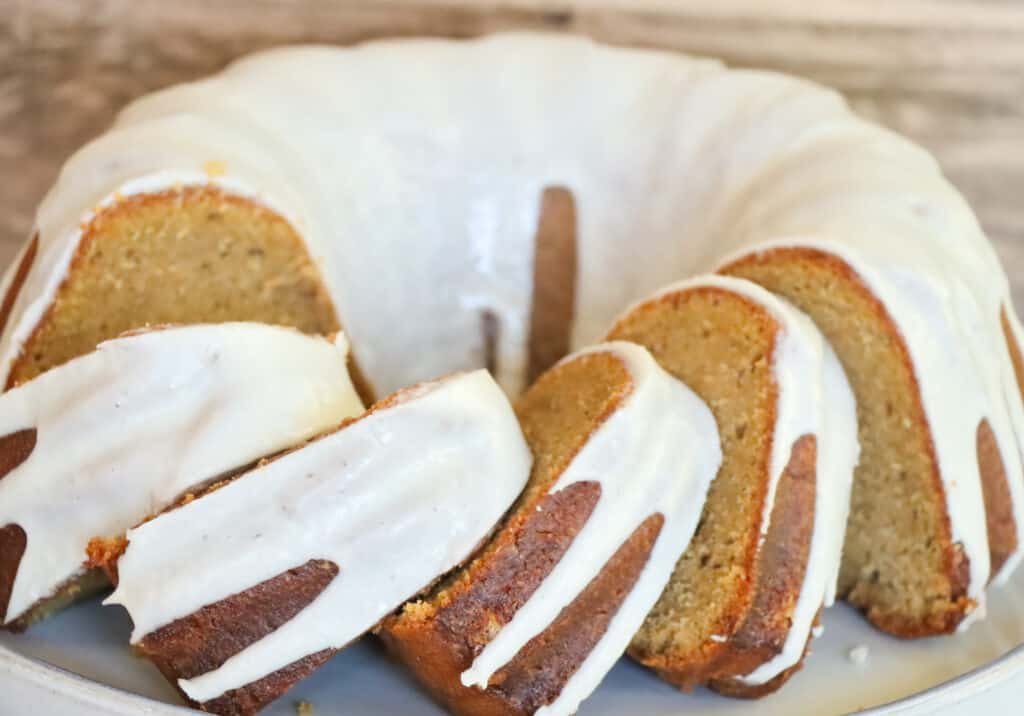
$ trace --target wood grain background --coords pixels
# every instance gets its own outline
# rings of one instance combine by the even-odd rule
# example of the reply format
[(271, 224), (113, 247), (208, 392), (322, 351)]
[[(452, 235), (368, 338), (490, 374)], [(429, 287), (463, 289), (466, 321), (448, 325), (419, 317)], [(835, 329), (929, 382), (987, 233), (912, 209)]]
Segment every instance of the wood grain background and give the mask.
[(669, 48), (720, 57), (733, 65), (773, 68), (812, 78), (844, 91), (856, 110), (916, 139), (935, 152), (947, 172), (975, 207), (1011, 274), (1019, 307), (1024, 307), (1024, 0), (702, 0), (588, 0), (544, 2), (521, 0), (0, 0), (0, 265), (6, 265), (31, 226), (34, 208), (70, 152), (106, 127), (118, 109), (134, 97), (157, 88), (213, 72), (237, 56), (256, 49), (293, 42), (351, 43), (379, 36), (420, 34), (470, 36), (497, 30), (523, 28), (582, 33), (611, 43)]

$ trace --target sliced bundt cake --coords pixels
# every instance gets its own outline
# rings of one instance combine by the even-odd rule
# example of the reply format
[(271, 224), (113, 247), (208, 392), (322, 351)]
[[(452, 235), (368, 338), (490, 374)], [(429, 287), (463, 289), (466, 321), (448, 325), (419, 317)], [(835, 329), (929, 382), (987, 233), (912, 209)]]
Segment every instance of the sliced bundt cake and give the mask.
[[(344, 324), (372, 384), (388, 392), (453, 371), (486, 367), (513, 397), (566, 353), (599, 341), (625, 306), (681, 278), (714, 269), (754, 282), (788, 300), (783, 305), (745, 284), (710, 281), (676, 287), (623, 318), (612, 334), (641, 342), (710, 401), (722, 431), (726, 457), (696, 538), (630, 651), (677, 683), (753, 695), (773, 689), (797, 666), (818, 608), (833, 596), (824, 572), (820, 520), (841, 526), (847, 469), (824, 470), (824, 462), (853, 463), (849, 403), (841, 371), (792, 308), (806, 312), (831, 341), (856, 393), (863, 459), (857, 473), (840, 587), (881, 628), (905, 637), (951, 632), (983, 612), (986, 585), (1006, 578), (1024, 557), (1024, 362), (1008, 279), (970, 209), (926, 151), (855, 117), (838, 94), (796, 79), (665, 53), (605, 47), (580, 39), (515, 35), (465, 42), (405, 41), (354, 48), (287, 48), (244, 59), (214, 77), (155, 93), (130, 104), (110, 130), (72, 156), (39, 209), (32, 237), (0, 283), (0, 385), (24, 385), (125, 330), (162, 322), (257, 320), (326, 333)], [(493, 656), (519, 632), (508, 606), (485, 628), (471, 620), (469, 635), (422, 642), (446, 676), (424, 675), (443, 700), (463, 708), (572, 701), (582, 690), (550, 686), (584, 678), (550, 670), (531, 691), (522, 673)], [(0, 491), (41, 454), (33, 427), (18, 418), (0, 447), (11, 470)], [(409, 641), (387, 638), (411, 654), (412, 635), (434, 634), (442, 605), (437, 594), (406, 609), (392, 631), (408, 627)], [(19, 523), (0, 521), (0, 554), (19, 555), (29, 548)], [(592, 406), (616, 404), (608, 383), (566, 397)], [(20, 588), (15, 559), (0, 566), (5, 602)], [(802, 384), (777, 368), (818, 353)], [(593, 489), (574, 485), (559, 492), (580, 501)], [(555, 483), (550, 470), (522, 505)], [(452, 672), (491, 689), (460, 687)], [(352, 374), (364, 397), (370, 386)]]
[(362, 410), (346, 371), (347, 346), (340, 334), (334, 343), (286, 329), (257, 324), (233, 323), (148, 330), (104, 343), (99, 348), (0, 395), (0, 575), (0, 612), (3, 626), (18, 629), (104, 582), (100, 574), (84, 563), (91, 538), (118, 538), (127, 528), (174, 502), (179, 496), (269, 454), (294, 445)]
[(554, 715), (573, 714), (623, 652), (658, 595), (696, 527), (706, 490), (721, 460), (715, 425), (708, 408), (679, 382), (660, 369), (645, 349), (632, 344), (619, 342), (599, 345), (566, 359), (542, 375), (517, 403), (516, 411), (535, 459), (528, 486), (491, 541), (467, 567), (451, 576), (436, 589), (383, 622), (379, 635), (445, 707), (461, 715), (532, 714), (539, 710)]
[(800, 664), (819, 610), (833, 601), (848, 498), (857, 451), (854, 403), (843, 374), (823, 339), (807, 318), (757, 285), (736, 279), (710, 276), (689, 280), (668, 288), (630, 310), (615, 325), (608, 338), (644, 344), (664, 369), (693, 387), (714, 413), (722, 440), (723, 462), (710, 490), (697, 533), (676, 566), (669, 584), (631, 644), (630, 655), (686, 689), (702, 683), (736, 695), (759, 695), (778, 688)]
[(217, 714), (252, 714), (473, 552), (520, 493), (530, 471), (530, 456), (509, 402), (485, 371), (475, 371), (412, 387), (384, 399), (363, 415), (127, 532), (127, 549), (117, 562), (118, 586), (108, 603), (125, 605), (134, 623), (133, 642), (193, 705)]

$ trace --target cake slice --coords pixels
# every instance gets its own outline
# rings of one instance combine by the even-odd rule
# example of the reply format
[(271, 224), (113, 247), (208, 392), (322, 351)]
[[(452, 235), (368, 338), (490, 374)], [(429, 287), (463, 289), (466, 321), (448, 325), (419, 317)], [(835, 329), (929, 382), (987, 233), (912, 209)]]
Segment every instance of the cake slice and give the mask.
[(0, 396), (0, 616), (6, 629), (21, 629), (73, 599), (105, 585), (101, 574), (84, 563), (91, 538), (115, 539), (134, 524), (168, 506), (185, 493), (266, 456), (303, 441), (363, 409), (346, 371), (347, 344), (340, 334), (334, 342), (260, 324), (232, 323), (156, 329), (112, 340)]
[[(0, 373), (7, 388), (19, 385), (49, 369), (93, 350), (98, 344), (129, 331), (153, 325), (235, 322), (258, 322), (293, 327), (310, 334), (334, 334), (341, 329), (319, 269), (298, 232), (287, 219), (252, 198), (222, 191), (213, 186), (175, 186), (164, 191), (131, 195), (116, 194), (80, 219), (75, 217), (76, 240), (71, 261), (51, 246), (39, 251), (38, 232), (7, 273), (0, 310), (0, 334), (10, 327), (10, 339), (0, 351)], [(364, 401), (372, 400), (372, 391), (350, 352), (349, 367), (355, 387)], [(45, 295), (45, 311), (40, 315), (36, 304)]]
[(134, 622), (132, 643), (148, 657), (193, 706), (218, 714), (251, 714), (278, 696), (388, 614), (469, 556), (519, 495), (529, 473), (531, 459), (514, 414), (503, 393), (485, 371), (479, 370), (404, 389), (380, 402), (362, 416), (129, 531), (127, 549), (117, 562), (118, 587), (107, 603), (124, 605)]
[(851, 480), (858, 453), (854, 400), (838, 363), (812, 322), (793, 308), (755, 284), (732, 278), (705, 276), (672, 285), (628, 311), (611, 330), (608, 338), (633, 341), (647, 347), (665, 370), (688, 384), (711, 407), (721, 435), (723, 462), (710, 490), (697, 533), (677, 564), (669, 584), (631, 644), (630, 654), (672, 683), (687, 689), (703, 684), (732, 695), (754, 697), (776, 690), (799, 668), (820, 609), (833, 601)]
[[(941, 471), (937, 450), (926, 414), (918, 378), (906, 342), (881, 301), (858, 272), (843, 259), (810, 247), (780, 245), (737, 257), (723, 268), (724, 273), (749, 279), (790, 300), (810, 316), (835, 348), (857, 397), (859, 437), (863, 449), (854, 484), (840, 580), (840, 593), (880, 629), (907, 638), (954, 632), (977, 609), (990, 574), (997, 572), (1009, 555), (1019, 551), (1007, 475), (986, 419), (975, 425), (970, 435), (956, 435), (957, 444), (946, 446), (967, 460)], [(1018, 347), (1006, 331), (1011, 353)], [(986, 515), (983, 495), (990, 509)]]
[(707, 488), (720, 463), (717, 432), (709, 410), (689, 389), (659, 368), (646, 350), (632, 343), (604, 343), (565, 359), (542, 375), (517, 403), (516, 410), (535, 460), (527, 489), (484, 550), (463, 570), (383, 622), (378, 634), (445, 708), (463, 716), (502, 714), (572, 714), (617, 661), (659, 594), (696, 527)]

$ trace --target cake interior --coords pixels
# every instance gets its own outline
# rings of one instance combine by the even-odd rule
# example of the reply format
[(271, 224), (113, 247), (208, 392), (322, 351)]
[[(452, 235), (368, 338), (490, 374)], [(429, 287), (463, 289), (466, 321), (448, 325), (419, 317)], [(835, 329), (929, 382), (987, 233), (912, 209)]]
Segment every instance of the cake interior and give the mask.
[(642, 525), (607, 564), (609, 581), (599, 576), (563, 610), (555, 622), (535, 637), (491, 678), (488, 690), (461, 687), (460, 675), (529, 598), (563, 556), (601, 498), (599, 482), (576, 482), (552, 495), (548, 493), (595, 430), (615, 411), (632, 389), (632, 382), (624, 362), (610, 353), (591, 353), (560, 364), (542, 375), (518, 401), (515, 408), (534, 460), (527, 486), (488, 541), (467, 566), (448, 575), (429, 594), (411, 602), (382, 624), (379, 635), (446, 707), (454, 713), (530, 713), (553, 700), (602, 634), (618, 603), (629, 590), (622, 585), (639, 575), (661, 526), (661, 516), (653, 516)]
[(515, 408), (525, 438), (534, 457), (531, 473), (525, 489), (496, 530), (495, 536), (466, 568), (443, 580), (431, 594), (404, 607), (402, 618), (429, 619), (438, 607), (452, 602), (457, 595), (470, 589), (493, 554), (507, 544), (516, 527), (527, 520), (590, 436), (627, 396), (631, 388), (631, 381), (627, 370), (620, 360), (607, 353), (594, 353), (562, 364), (544, 374), (518, 401)]
[(931, 441), (908, 356), (882, 306), (843, 262), (822, 252), (806, 249), (780, 249), (745, 258), (725, 269), (726, 273), (749, 279), (782, 296), (811, 316), (834, 348), (844, 368), (856, 398), (861, 454), (855, 475), (840, 577), (840, 594), (866, 612), (871, 621), (886, 630), (906, 637), (953, 630), (968, 606), (965, 591), (968, 566), (959, 545), (951, 545), (942, 489), (933, 455)]
[(132, 329), (156, 324), (249, 321), (292, 326), (309, 333), (331, 334), (340, 327), (317, 270), (301, 239), (286, 220), (248, 200), (206, 187), (127, 197), (100, 212), (83, 229), (83, 237), (69, 273), (45, 319), (31, 335), (7, 382), (16, 386), (50, 368), (93, 350), (97, 344)]
[(724, 461), (710, 489), (696, 534), (676, 566), (671, 580), (632, 643), (630, 653), (645, 663), (673, 670), (685, 682), (701, 682), (708, 676), (700, 670), (740, 626), (753, 597), (749, 576), (755, 557), (767, 481), (751, 479), (752, 475), (767, 475), (775, 410), (775, 388), (771, 364), (777, 325), (761, 308), (732, 293), (707, 286), (674, 293), (641, 306), (619, 321), (609, 338), (636, 342), (647, 347), (663, 368), (690, 386), (709, 406), (718, 424)]

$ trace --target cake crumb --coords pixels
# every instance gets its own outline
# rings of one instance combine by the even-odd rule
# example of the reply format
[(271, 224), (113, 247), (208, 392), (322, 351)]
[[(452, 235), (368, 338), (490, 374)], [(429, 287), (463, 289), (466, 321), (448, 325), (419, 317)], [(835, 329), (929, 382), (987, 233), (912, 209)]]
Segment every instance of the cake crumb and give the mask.
[(858, 645), (849, 650), (848, 654), (848, 658), (853, 664), (860, 665), (864, 664), (867, 660), (869, 655), (869, 647), (866, 645)]
[(812, 634), (814, 638), (820, 638), (824, 632), (824, 627), (820, 625), (815, 625), (812, 629)]
[(313, 704), (305, 700), (301, 700), (295, 703), (295, 708), (297, 716), (313, 716), (314, 710)]

